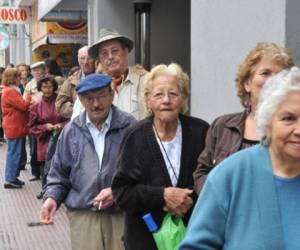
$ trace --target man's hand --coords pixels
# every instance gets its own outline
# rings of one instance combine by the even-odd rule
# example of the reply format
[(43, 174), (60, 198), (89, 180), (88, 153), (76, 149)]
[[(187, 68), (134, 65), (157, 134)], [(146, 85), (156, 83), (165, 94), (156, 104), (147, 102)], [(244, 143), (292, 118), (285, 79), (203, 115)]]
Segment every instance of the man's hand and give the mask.
[(40, 210), (40, 216), (39, 214), (40, 220), (40, 222), (44, 224), (52, 224), (54, 219), (54, 216), (56, 212), (57, 208), (57, 202), (52, 198), (50, 197), (46, 199), (42, 206)]
[(193, 205), (193, 201), (191, 197), (190, 197), (193, 192), (193, 190), (180, 188), (173, 187), (169, 187), (164, 189), (164, 198), (166, 205), (163, 209), (168, 212), (169, 212), (173, 215), (179, 216), (183, 216), (192, 206)]
[[(98, 195), (94, 198), (94, 202), (93, 205), (98, 207), (100, 209), (104, 209), (110, 207), (113, 203), (113, 196), (111, 188), (104, 188), (106, 189), (102, 189)], [(99, 205), (99, 204), (101, 204), (100, 208)]]

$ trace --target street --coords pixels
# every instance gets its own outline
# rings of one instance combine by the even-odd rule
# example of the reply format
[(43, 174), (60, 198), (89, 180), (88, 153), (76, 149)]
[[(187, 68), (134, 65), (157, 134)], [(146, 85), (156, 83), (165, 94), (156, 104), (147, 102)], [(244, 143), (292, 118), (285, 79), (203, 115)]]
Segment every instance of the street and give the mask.
[(67, 250), (71, 249), (69, 235), (69, 222), (65, 213), (65, 209), (63, 206), (57, 211), (53, 225), (44, 226), (37, 226), (29, 227), (27, 223), (34, 222), (38, 222), (39, 218), (39, 211), (42, 201), (37, 199), (36, 196), (40, 190), (40, 181), (29, 182), (29, 178), (31, 178), (30, 164), (26, 164), (26, 170), (22, 170), (19, 178), (25, 182), (25, 186), (21, 189), (4, 189), (4, 172), (6, 153), (6, 143), (2, 144), (0, 147), (0, 226), (0, 250)]

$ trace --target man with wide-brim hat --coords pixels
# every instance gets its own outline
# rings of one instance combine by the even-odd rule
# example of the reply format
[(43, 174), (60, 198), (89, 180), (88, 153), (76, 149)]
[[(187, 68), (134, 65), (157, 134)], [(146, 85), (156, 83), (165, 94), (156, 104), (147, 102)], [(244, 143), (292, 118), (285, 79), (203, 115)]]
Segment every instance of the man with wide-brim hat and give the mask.
[(97, 42), (90, 46), (88, 52), (90, 56), (96, 59), (101, 63), (104, 72), (112, 76), (112, 88), (115, 92), (113, 103), (122, 110), (123, 110), (131, 114), (137, 119), (141, 119), (145, 117), (145, 111), (144, 111), (142, 95), (143, 89), (142, 84), (147, 73), (147, 72), (141, 65), (137, 65), (130, 67), (128, 65), (128, 54), (133, 50), (133, 41), (130, 37), (121, 34), (115, 30), (105, 28), (100, 30), (99, 38)]
[(61, 203), (65, 203), (70, 222), (70, 226), (72, 250), (92, 249), (115, 250), (124, 250), (122, 239), (124, 224), (124, 214), (114, 205), (111, 187), (112, 179), (116, 171), (119, 148), (126, 129), (136, 121), (134, 117), (112, 105), (114, 93), (110, 87), (111, 77), (107, 75), (95, 74), (90, 74), (78, 83), (76, 89), (79, 99), (85, 110), (66, 125), (60, 135), (47, 179), (44, 196), (44, 202), (40, 212), (40, 222), (47, 224), (52, 223), (54, 215)]

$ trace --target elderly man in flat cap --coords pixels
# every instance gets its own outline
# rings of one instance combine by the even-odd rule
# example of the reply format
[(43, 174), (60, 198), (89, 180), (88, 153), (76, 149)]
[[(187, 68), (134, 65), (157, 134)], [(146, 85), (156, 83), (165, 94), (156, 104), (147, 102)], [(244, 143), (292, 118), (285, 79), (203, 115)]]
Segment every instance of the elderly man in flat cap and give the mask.
[(112, 76), (112, 87), (115, 92), (115, 95), (113, 103), (122, 110), (132, 114), (135, 118), (139, 120), (145, 117), (145, 112), (143, 104), (142, 95), (143, 89), (142, 84), (147, 73), (147, 71), (142, 66), (138, 65), (130, 67), (128, 65), (128, 54), (133, 48), (133, 43), (132, 39), (124, 35), (119, 34), (117, 31), (109, 29), (101, 29), (100, 32), (99, 40), (89, 48), (88, 52), (91, 57), (98, 59), (102, 66), (104, 72)]
[(60, 116), (69, 119), (71, 118), (73, 111), (74, 104), (77, 99), (77, 95), (75, 89), (77, 85), (83, 78), (92, 73), (94, 73), (95, 69), (95, 60), (88, 55), (88, 46), (82, 46), (78, 51), (78, 61), (80, 69), (67, 78), (65, 82), (62, 85), (58, 94), (55, 105), (56, 105), (56, 109)]
[(76, 90), (85, 111), (71, 121), (61, 132), (48, 176), (44, 196), (44, 202), (40, 211), (40, 221), (45, 224), (52, 223), (56, 209), (64, 202), (66, 206), (70, 224), (72, 249), (107, 250), (117, 250), (124, 249), (121, 239), (123, 231), (124, 220), (123, 215), (114, 204), (111, 188), (112, 178), (116, 170), (117, 158), (120, 144), (126, 128), (135, 122), (134, 117), (112, 105), (114, 94), (110, 86), (111, 77), (107, 75), (91, 74), (85, 78), (77, 85)]

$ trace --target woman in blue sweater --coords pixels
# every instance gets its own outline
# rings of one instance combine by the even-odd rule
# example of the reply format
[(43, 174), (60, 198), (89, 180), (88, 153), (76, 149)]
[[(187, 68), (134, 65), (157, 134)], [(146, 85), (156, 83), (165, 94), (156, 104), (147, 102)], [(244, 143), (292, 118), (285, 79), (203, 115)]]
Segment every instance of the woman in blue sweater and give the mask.
[(261, 144), (235, 153), (217, 166), (209, 175), (191, 217), (186, 236), (179, 248), (181, 250), (205, 249), (256, 250), (289, 250), (300, 249), (299, 229), (300, 225), (300, 104), (300, 70), (296, 68), (288, 69), (269, 79), (261, 91), (256, 114), (256, 124), (261, 140)]

